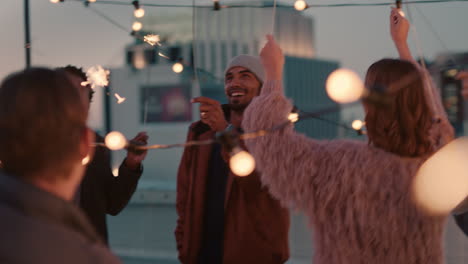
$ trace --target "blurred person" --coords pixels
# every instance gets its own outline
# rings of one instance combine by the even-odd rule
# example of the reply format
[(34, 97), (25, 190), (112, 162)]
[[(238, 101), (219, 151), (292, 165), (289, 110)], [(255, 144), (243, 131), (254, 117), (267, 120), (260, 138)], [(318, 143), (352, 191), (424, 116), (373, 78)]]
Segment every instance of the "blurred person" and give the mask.
[[(177, 182), (177, 208), (178, 218), (175, 233), (180, 262), (187, 264), (236, 264), (240, 263), (247, 264), (261, 263), (266, 264), (285, 263), (289, 257), (288, 239), (289, 223), (289, 211), (281, 206), (279, 201), (272, 197), (267, 188), (261, 185), (259, 174), (255, 171), (247, 177), (237, 177), (230, 171), (228, 151), (218, 143), (211, 145), (185, 147), (179, 168)], [(264, 77), (264, 70), (258, 56), (240, 55), (233, 58), (226, 67), (224, 87), (228, 102), (225, 106), (212, 99), (204, 97), (193, 98), (193, 103), (200, 103), (201, 120), (192, 124), (189, 129), (187, 140), (203, 140), (215, 138), (215, 133), (231, 128), (235, 132), (241, 132), (240, 129), (244, 111), (254, 97), (260, 93)]]
[[(95, 152), (94, 158), (88, 165), (83, 179), (74, 198), (76, 203), (81, 207), (89, 218), (91, 222), (106, 244), (108, 243), (108, 232), (106, 220), (106, 214), (117, 215), (125, 208), (135, 191), (143, 170), (142, 161), (146, 158), (147, 151), (140, 153), (132, 151), (127, 151), (127, 156), (121, 164), (118, 171), (118, 176), (113, 176), (110, 158), (110, 151), (105, 147), (97, 146)], [(82, 69), (69, 65), (58, 70), (65, 71), (72, 82), (81, 92), (86, 107), (86, 111), (88, 111), (94, 92), (90, 85), (83, 83), (88, 80)], [(147, 144), (148, 137), (146, 132), (140, 132), (131, 141), (140, 144)], [(96, 142), (100, 143), (104, 143), (104, 138), (95, 131)]]
[[(311, 227), (314, 231), (314, 263), (320, 264), (367, 263), (391, 264), (398, 263), (439, 264), (444, 262), (443, 238), (446, 216), (432, 216), (418, 208), (412, 197), (412, 182), (420, 165), (435, 151), (453, 138), (453, 131), (443, 111), (440, 99), (427, 73), (413, 61), (406, 42), (409, 26), (409, 22), (394, 9), (390, 17), (390, 30), (401, 59), (383, 59), (371, 65), (367, 72), (365, 84), (369, 90), (384, 86), (389, 105), (377, 105), (364, 100), (363, 104), (366, 114), (365, 120), (368, 136), (368, 142), (345, 140), (320, 141), (309, 138), (294, 131), (292, 125), (258, 138), (245, 141), (246, 145), (256, 159), (262, 182), (270, 188), (271, 193), (286, 205), (304, 212), (308, 216)], [(282, 76), (284, 57), (280, 49), (271, 36), (260, 54), (266, 73), (266, 80), (260, 95), (251, 102), (244, 114), (243, 127), (246, 132), (268, 129), (285, 122), (292, 107), (291, 102), (285, 98), (282, 87)]]
[(85, 168), (81, 161), (87, 157), (92, 157), (93, 151), (94, 133), (86, 126), (87, 110), (79, 92), (64, 73), (43, 68), (31, 68), (8, 76), (0, 86), (0, 159), (4, 167), (0, 170), (0, 213), (2, 220), (0, 250), (0, 262), (21, 264), (32, 263), (42, 264), (61, 263), (121, 263), (108, 249), (80, 209), (71, 202), (75, 192), (82, 179)]
[[(454, 210), (454, 214), (455, 220), (457, 224), (464, 233), (468, 236), (468, 197)], [(463, 70), (465, 71), (461, 71), (457, 74), (456, 79), (460, 80), (462, 85), (462, 95), (466, 101), (468, 98), (468, 71)]]

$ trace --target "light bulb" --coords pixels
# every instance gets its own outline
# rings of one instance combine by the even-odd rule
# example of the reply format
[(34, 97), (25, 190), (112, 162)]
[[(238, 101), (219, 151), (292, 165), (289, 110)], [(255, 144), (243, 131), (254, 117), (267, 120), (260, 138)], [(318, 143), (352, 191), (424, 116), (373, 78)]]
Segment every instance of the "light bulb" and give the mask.
[(435, 215), (447, 215), (468, 196), (468, 140), (466, 137), (454, 140), (438, 151), (427, 160), (424, 163), (419, 169), (413, 183), (414, 196), (417, 203), (419, 205), (429, 213)]
[(116, 177), (119, 175), (119, 168), (117, 167), (115, 168), (113, 168), (112, 171), (113, 176)]
[(180, 73), (184, 70), (184, 66), (179, 62), (178, 62), (174, 64), (172, 68), (172, 70), (176, 73)]
[(117, 131), (113, 131), (106, 135), (105, 140), (105, 146), (111, 150), (119, 150), (123, 149), (127, 145), (127, 141), (124, 135), (121, 133)]
[(303, 0), (297, 0), (294, 4), (294, 8), (299, 11), (303, 11), (304, 10), (308, 7), (306, 2)]
[(358, 75), (354, 72), (350, 70), (346, 69), (338, 69), (329, 75), (326, 82), (326, 90), (329, 97), (336, 102), (341, 103), (350, 103), (358, 100), (361, 98), (365, 91), (363, 82)]
[(135, 21), (132, 26), (133, 31), (139, 31), (141, 30), (143, 25), (142, 24), (141, 22)]
[(96, 2), (96, 0), (88, 0), (88, 2), (92, 3)]
[(142, 18), (145, 14), (145, 13), (144, 9), (140, 8), (136, 9), (134, 11), (134, 16), (137, 18)]
[(299, 119), (299, 114), (297, 113), (290, 113), (288, 117), (289, 120), (293, 123), (297, 122)]
[(354, 130), (358, 130), (362, 129), (362, 128), (364, 124), (365, 123), (360, 120), (354, 120), (352, 123), (352, 127)]
[(238, 176), (244, 177), (249, 175), (254, 171), (255, 167), (255, 160), (251, 154), (246, 151), (243, 150), (238, 147), (236, 147), (233, 151), (234, 154), (231, 157), (229, 163), (230, 168), (233, 173)]
[(89, 163), (90, 159), (89, 153), (85, 158), (82, 159), (82, 165), (87, 165)]
[(51, 3), (57, 3), (61, 0), (50, 0)]

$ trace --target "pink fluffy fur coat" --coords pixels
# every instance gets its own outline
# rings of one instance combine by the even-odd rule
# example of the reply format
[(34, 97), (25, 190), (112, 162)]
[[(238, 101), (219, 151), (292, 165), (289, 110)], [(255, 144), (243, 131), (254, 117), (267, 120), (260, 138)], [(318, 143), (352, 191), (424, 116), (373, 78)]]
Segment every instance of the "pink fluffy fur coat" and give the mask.
[[(308, 217), (313, 234), (314, 256), (313, 264), (387, 264), (400, 264), (404, 263), (419, 264), (444, 264), (443, 243), (443, 234), (446, 217), (431, 217), (420, 211), (412, 201), (411, 190), (412, 181), (420, 165), (425, 161), (421, 158), (403, 158), (380, 149), (370, 146), (366, 142), (346, 140), (321, 141), (312, 139), (294, 131), (293, 126), (290, 125), (284, 129), (245, 142), (249, 150), (255, 158), (263, 184), (269, 187), (270, 192), (286, 206), (304, 212)], [(283, 96), (281, 81), (266, 81), (260, 95), (253, 100), (244, 114), (243, 127), (246, 132), (270, 128), (286, 121), (292, 107), (291, 102)], [(446, 138), (450, 138), (451, 132), (448, 128)], [(441, 109), (440, 101), (436, 107)]]

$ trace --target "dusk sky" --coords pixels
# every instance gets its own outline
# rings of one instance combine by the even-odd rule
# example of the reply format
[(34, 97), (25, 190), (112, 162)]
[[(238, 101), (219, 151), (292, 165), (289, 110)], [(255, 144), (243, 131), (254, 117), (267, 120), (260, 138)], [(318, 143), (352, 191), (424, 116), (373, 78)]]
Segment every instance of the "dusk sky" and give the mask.
[[(91, 11), (86, 9), (81, 2), (67, 0), (63, 3), (53, 4), (46, 0), (30, 0), (31, 4), (32, 65), (56, 66), (70, 63), (85, 66), (97, 64), (116, 66), (123, 63), (123, 47), (133, 41), (127, 33), (104, 20)], [(386, 6), (376, 7), (354, 7), (310, 8), (305, 12), (314, 18), (316, 45), (318, 57), (337, 60), (341, 62), (343, 66), (351, 68), (362, 74), (370, 63), (384, 56), (397, 56), (388, 35), (388, 19), (390, 7)], [(450, 3), (440, 3), (412, 5), (411, 10), (413, 22), (419, 35), (421, 46), (426, 56), (432, 57), (439, 52), (468, 50), (468, 2), (454, 2)], [(3, 8), (0, 9), (2, 42), (0, 53), (3, 62), (0, 66), (0, 76), (4, 77), (7, 73), (24, 67), (24, 57), (23, 0), (2, 0)], [(94, 7), (130, 29), (132, 21), (132, 6), (117, 6), (97, 4)], [(385, 0), (363, 0), (359, 1), (341, 0), (315, 0), (307, 2), (314, 4), (389, 2)], [(157, 14), (162, 10), (166, 12), (177, 12), (177, 8), (166, 8), (146, 7), (146, 15)], [(140, 3), (191, 4), (191, 0), (177, 0), (155, 1), (147, 0)], [(212, 0), (198, 0), (196, 4), (210, 4)], [(432, 29), (437, 32), (443, 42), (439, 41)], [(411, 46), (415, 47), (413, 38), (410, 38)], [(295, 1), (280, 1), (291, 4)], [(225, 2), (241, 2), (239, 1), (220, 1)]]
[[(88, 67), (97, 64), (116, 67), (123, 64), (123, 47), (133, 41), (127, 32), (109, 23), (85, 7), (82, 2), (67, 0), (63, 3), (53, 4), (46, 0), (31, 0), (31, 10), (32, 61), (33, 65), (53, 66), (72, 64)], [(315, 40), (317, 57), (339, 61), (342, 66), (353, 69), (363, 76), (367, 68), (372, 62), (384, 57), (393, 57), (397, 55), (389, 36), (388, 21), (390, 9), (389, 5), (375, 7), (357, 7), (311, 8), (305, 11), (306, 15), (313, 17), (315, 22)], [(420, 46), (426, 57), (432, 58), (438, 53), (450, 51), (468, 51), (468, 1), (411, 5), (412, 20), (419, 37)], [(24, 41), (23, 0), (3, 0), (0, 11), (2, 43), (0, 53), (3, 63), (0, 64), (0, 77), (24, 67)], [(129, 29), (133, 21), (133, 6), (117, 6), (101, 4), (91, 5)], [(372, 2), (389, 3), (385, 0), (309, 0), (308, 4), (361, 3), (368, 3)], [(190, 12), (191, 9), (146, 7), (146, 16), (176, 13), (180, 11)], [(193, 2), (189, 0), (146, 0), (139, 3), (183, 4), (189, 5)], [(410, 36), (410, 44), (416, 54), (415, 38)], [(212, 0), (197, 0), (196, 4), (211, 4)], [(279, 2), (292, 5), (294, 0)], [(238, 2), (242, 1), (221, 1), (221, 3)], [(407, 16), (409, 12), (405, 9)]]

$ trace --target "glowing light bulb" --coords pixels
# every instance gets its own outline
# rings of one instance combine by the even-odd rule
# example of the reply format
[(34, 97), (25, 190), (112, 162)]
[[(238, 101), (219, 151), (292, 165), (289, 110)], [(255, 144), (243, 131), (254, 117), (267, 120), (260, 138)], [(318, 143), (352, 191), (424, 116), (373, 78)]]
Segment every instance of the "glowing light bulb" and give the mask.
[(255, 160), (251, 154), (246, 151), (243, 150), (238, 147), (236, 147), (233, 151), (234, 154), (231, 157), (229, 163), (230, 168), (233, 173), (238, 176), (243, 177), (250, 175), (254, 170), (255, 168)]
[(85, 158), (82, 159), (82, 165), (87, 165), (89, 163), (90, 159), (89, 153)]
[(139, 31), (141, 30), (143, 25), (142, 24), (141, 22), (135, 21), (132, 26), (133, 31)]
[(297, 113), (290, 113), (288, 117), (289, 120), (293, 123), (297, 122), (299, 119), (299, 114)]
[(145, 13), (144, 9), (140, 8), (136, 9), (134, 11), (134, 16), (137, 18), (142, 18), (145, 14)]
[(358, 130), (362, 129), (362, 128), (364, 124), (365, 123), (360, 120), (354, 120), (352, 123), (352, 128), (356, 130)]
[(96, 0), (88, 0), (88, 2), (92, 3), (96, 2)]
[(449, 69), (451, 70), (447, 70), (445, 73), (446, 76), (451, 77), (455, 77), (458, 73), (459, 71), (456, 69)]
[(304, 10), (308, 7), (307, 3), (303, 0), (297, 0), (294, 4), (294, 8), (299, 11), (303, 11)]
[(117, 167), (118, 168), (113, 168), (112, 171), (113, 176), (116, 177), (119, 175), (119, 168)]
[(51, 3), (57, 3), (61, 0), (50, 0)]
[(105, 140), (105, 146), (111, 150), (119, 150), (125, 148), (126, 144), (127, 146), (127, 141), (123, 134), (117, 131), (113, 131), (106, 135)]
[(468, 140), (466, 137), (457, 139), (448, 144), (438, 151), (427, 160), (424, 163), (419, 169), (413, 183), (414, 196), (417, 203), (419, 205), (429, 213), (435, 215), (447, 215), (468, 196)]
[(339, 103), (348, 103), (356, 101), (360, 99), (365, 92), (364, 85), (362, 81), (358, 75), (354, 72), (350, 70), (346, 69), (338, 69), (329, 75), (326, 82), (326, 90), (329, 97), (333, 100)]
[(184, 65), (183, 67), (182, 63), (178, 62), (174, 64), (172, 68), (172, 70), (176, 73), (181, 73), (184, 69)]

